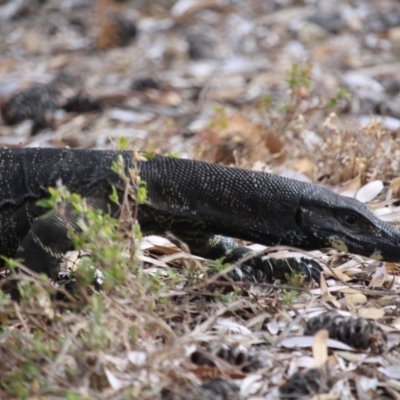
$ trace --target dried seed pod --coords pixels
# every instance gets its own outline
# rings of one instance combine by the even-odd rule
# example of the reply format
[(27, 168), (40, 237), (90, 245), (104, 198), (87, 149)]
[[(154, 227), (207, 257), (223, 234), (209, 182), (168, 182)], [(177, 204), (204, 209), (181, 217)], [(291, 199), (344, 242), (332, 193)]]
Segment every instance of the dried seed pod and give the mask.
[[(261, 348), (253, 348), (247, 349), (241, 345), (237, 346), (230, 346), (221, 344), (207, 345), (206, 351), (217, 357), (218, 357), (227, 362), (233, 366), (239, 366), (243, 372), (251, 372), (266, 367), (271, 359), (266, 351), (263, 352)], [(215, 366), (214, 361), (209, 358), (206, 354), (200, 349), (191, 354), (191, 361), (195, 364), (200, 365)]]
[(91, 95), (90, 93), (80, 90), (73, 96), (68, 99), (63, 106), (63, 109), (68, 112), (72, 112), (83, 113), (94, 111), (101, 111), (102, 107), (102, 102), (97, 98)]
[(24, 90), (19, 91), (1, 104), (0, 109), (4, 123), (8, 125), (13, 125), (21, 122), (25, 120), (33, 120), (31, 132), (33, 136), (48, 127), (54, 128), (54, 123), (53, 114), (56, 109), (61, 108), (76, 91), (81, 81), (75, 76), (61, 71), (49, 84), (38, 84)]
[(215, 48), (215, 41), (211, 35), (199, 30), (196, 30), (191, 32), (187, 35), (186, 39), (188, 43), (188, 53), (190, 58), (195, 60), (206, 59), (216, 59)]
[(120, 47), (121, 46), (128, 46), (131, 41), (136, 38), (138, 32), (136, 24), (134, 21), (130, 20), (123, 16), (118, 14), (112, 14), (108, 17), (115, 21), (116, 27), (116, 31)]
[(161, 90), (162, 90), (162, 86), (158, 81), (151, 77), (145, 77), (143, 78), (139, 78), (134, 80), (131, 85), (129, 89), (136, 91), (144, 91), (148, 89)]
[(330, 338), (339, 340), (357, 349), (366, 349), (370, 348), (373, 353), (382, 353), (385, 349), (387, 342), (387, 337), (383, 330), (377, 325), (375, 321), (366, 319), (362, 317), (346, 317), (341, 315), (333, 309), (309, 320), (305, 329), (304, 335), (313, 335), (318, 331), (322, 329), (328, 330)]
[(138, 31), (135, 21), (129, 19), (117, 12), (108, 12), (104, 10), (103, 11), (99, 9), (97, 16), (97, 25), (99, 29), (96, 39), (96, 47), (100, 49), (107, 49), (116, 47), (127, 46), (132, 40), (136, 38)]
[(8, 125), (13, 125), (28, 119), (33, 120), (32, 135), (47, 127), (52, 126), (52, 114), (59, 106), (60, 98), (60, 94), (56, 86), (52, 84), (40, 84), (19, 92), (12, 96), (2, 104), (0, 108), (4, 123)]
[(294, 400), (303, 398), (303, 396), (310, 396), (329, 392), (329, 388), (327, 383), (321, 373), (319, 369), (310, 369), (303, 372), (298, 372), (292, 375), (290, 379), (283, 385), (279, 388), (281, 400), (282, 399)]
[(164, 390), (162, 394), (162, 400), (240, 400), (241, 398), (238, 386), (232, 381), (221, 378), (216, 378), (208, 382), (192, 388), (188, 388), (185, 390), (177, 392), (176, 390)]

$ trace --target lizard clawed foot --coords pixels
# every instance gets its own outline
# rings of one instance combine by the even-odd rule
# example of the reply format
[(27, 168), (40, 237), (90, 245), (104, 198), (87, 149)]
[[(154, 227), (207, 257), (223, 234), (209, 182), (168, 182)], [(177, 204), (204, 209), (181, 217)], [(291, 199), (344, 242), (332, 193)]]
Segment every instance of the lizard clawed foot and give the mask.
[(307, 281), (314, 281), (319, 282), (322, 269), (318, 262), (312, 259), (303, 257), (299, 258), (294, 257), (282, 258), (274, 258), (267, 256), (258, 256), (244, 263), (239, 265), (239, 267), (228, 274), (235, 281), (249, 281), (261, 283), (264, 282), (271, 282), (276, 279), (287, 281), (288, 276), (295, 272), (299, 272), (304, 274)]
[(278, 259), (280, 258), (263, 257), (263, 262), (267, 261), (273, 265), (274, 277), (279, 279), (286, 280), (286, 275), (290, 275), (294, 272), (299, 272), (304, 274), (308, 282), (313, 280), (319, 283), (322, 269), (318, 262), (312, 259), (303, 257), (298, 258), (292, 257), (284, 258)]
[[(77, 286), (76, 271), (80, 263), (84, 257), (90, 256), (86, 253), (75, 251), (71, 251), (73, 252), (68, 252), (63, 263), (61, 265), (55, 281), (55, 285), (59, 287), (61, 286), (66, 288), (70, 292), (74, 292)], [(94, 289), (97, 291), (101, 290), (102, 286), (104, 282), (104, 276), (102, 272), (97, 268), (92, 265), (89, 265), (90, 270), (93, 270), (94, 272), (92, 283)]]

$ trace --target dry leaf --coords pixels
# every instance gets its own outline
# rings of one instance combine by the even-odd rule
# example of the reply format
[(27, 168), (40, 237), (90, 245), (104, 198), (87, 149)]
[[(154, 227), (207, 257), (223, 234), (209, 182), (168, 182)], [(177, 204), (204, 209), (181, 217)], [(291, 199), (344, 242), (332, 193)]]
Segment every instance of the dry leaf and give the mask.
[(305, 356), (301, 356), (298, 358), (296, 360), (292, 365), (295, 365), (296, 369), (302, 368), (307, 369), (315, 368), (315, 361), (313, 357), (304, 355)]
[[(311, 348), (314, 342), (314, 337), (310, 336), (294, 336), (292, 337), (286, 338), (280, 341), (278, 345), (287, 348)], [(354, 349), (346, 344), (337, 340), (332, 339), (328, 339), (327, 343), (327, 347), (349, 351), (353, 351)]]
[(303, 174), (309, 177), (311, 177), (315, 176), (318, 170), (318, 168), (316, 164), (308, 158), (302, 158), (294, 164), (294, 169), (298, 172)]
[(369, 395), (369, 391), (376, 390), (378, 382), (376, 378), (364, 376), (360, 376), (356, 381), (357, 393), (359, 397), (360, 398), (364, 399), (368, 399), (368, 398), (372, 399)]
[(280, 329), (279, 330), (279, 325), (275, 318), (268, 322), (267, 324), (267, 328), (269, 332), (273, 335), (277, 335)]
[(322, 393), (323, 394), (318, 394), (312, 397), (310, 400), (339, 400), (340, 398), (339, 396), (335, 394), (331, 394), (327, 393), (326, 394)]
[(334, 268), (331, 270), (335, 273), (333, 274), (330, 270), (330, 276), (333, 276), (334, 278), (339, 280), (343, 282), (346, 282), (352, 279), (351, 277), (350, 277), (346, 274), (342, 272), (340, 267), (336, 268)]
[(391, 324), (394, 327), (399, 330), (400, 330), (400, 317), (399, 317), (395, 319), (394, 319)]
[(277, 132), (270, 130), (266, 136), (265, 143), (267, 147), (273, 155), (274, 154), (281, 153), (284, 149), (284, 144), (282, 140), (278, 135)]
[(357, 191), (355, 198), (361, 202), (364, 203), (371, 201), (377, 197), (382, 191), (384, 187), (383, 182), (380, 180), (374, 180), (376, 181), (372, 181), (365, 185)]
[(128, 384), (128, 382), (122, 382), (113, 372), (106, 368), (104, 368), (104, 371), (108, 381), (113, 390), (119, 390)]
[(345, 296), (346, 301), (350, 303), (355, 305), (360, 304), (364, 304), (368, 302), (367, 298), (364, 294), (360, 294), (349, 294)]
[(347, 197), (351, 197), (354, 198), (357, 192), (361, 187), (361, 177), (358, 175), (353, 179), (345, 183), (338, 191), (339, 194)]
[[(351, 287), (345, 286), (341, 287), (338, 290), (340, 293), (348, 295), (349, 294), (362, 294), (362, 290), (359, 290), (354, 287), (356, 286)], [(332, 291), (332, 288), (329, 289)], [(360, 285), (359, 287), (361, 287)]]
[[(161, 261), (154, 258), (142, 255), (137, 255), (138, 259), (144, 262), (146, 262), (154, 266), (167, 269), (169, 268), (168, 264), (164, 263), (166, 262), (161, 262)], [(158, 267), (157, 270), (158, 272)]]
[(389, 295), (391, 296), (384, 296), (375, 300), (376, 305), (381, 306), (379, 307), (384, 307), (388, 306), (393, 305), (397, 298), (397, 296)]
[(214, 325), (214, 329), (221, 331), (227, 331), (235, 333), (240, 333), (246, 335), (250, 335), (251, 337), (252, 332), (243, 325), (240, 324), (233, 319), (231, 318), (218, 318), (218, 319)]
[[(245, 377), (242, 382), (240, 386), (240, 394), (246, 398), (250, 398), (251, 394), (254, 393), (254, 389), (255, 385), (258, 386), (258, 381), (260, 384), (263, 382), (264, 378), (261, 374), (254, 374), (254, 373)], [(252, 398), (256, 400), (253, 396)]]
[(356, 364), (361, 364), (366, 358), (366, 353), (343, 351), (340, 350), (335, 352), (336, 357), (337, 355), (337, 360), (339, 361), (340, 365), (343, 365), (343, 360)]
[(400, 264), (398, 263), (390, 262), (386, 262), (384, 263), (387, 273), (395, 275), (399, 275), (400, 273)]
[(328, 352), (327, 343), (329, 336), (329, 332), (325, 329), (318, 331), (314, 336), (314, 340), (312, 348), (314, 358), (315, 362), (315, 367), (318, 368), (322, 367), (326, 363), (328, 359)]
[(49, 320), (53, 320), (55, 315), (55, 312), (50, 299), (48, 295), (42, 292), (41, 291), (38, 295), (38, 302), (41, 308), (43, 313)]
[(173, 6), (170, 11), (172, 16), (177, 18), (181, 18), (188, 15), (200, 10), (209, 8), (216, 9), (221, 9), (227, 6), (228, 2), (225, 0), (178, 0)]
[(221, 372), (217, 367), (211, 366), (201, 365), (203, 366), (197, 366), (191, 370), (199, 379), (203, 381), (207, 381), (216, 377), (221, 376)]
[(375, 308), (369, 308), (363, 307), (358, 310), (358, 315), (365, 318), (373, 319), (377, 319), (382, 318), (385, 314), (384, 310), (383, 309)]
[(138, 366), (143, 366), (145, 363), (147, 359), (147, 353), (143, 351), (130, 351), (127, 356), (129, 360), (133, 365)]
[(340, 304), (335, 297), (331, 294), (326, 282), (326, 281), (323, 275), (321, 275), (320, 277), (320, 281), (321, 301), (324, 302), (330, 302), (334, 307), (339, 309), (340, 308)]
[(385, 281), (387, 276), (386, 271), (386, 270), (384, 263), (381, 267), (376, 269), (368, 286), (369, 287), (376, 287), (374, 288), (382, 287), (382, 286)]
[(383, 367), (378, 368), (380, 372), (381, 372), (391, 379), (400, 380), (400, 362), (399, 364)]
[(397, 382), (399, 381), (393, 380), (388, 380), (388, 381), (385, 386), (385, 391), (390, 395), (393, 400), (400, 400), (400, 383)]
[(393, 197), (399, 197), (400, 185), (400, 177), (397, 177), (391, 181), (390, 188), (391, 188)]

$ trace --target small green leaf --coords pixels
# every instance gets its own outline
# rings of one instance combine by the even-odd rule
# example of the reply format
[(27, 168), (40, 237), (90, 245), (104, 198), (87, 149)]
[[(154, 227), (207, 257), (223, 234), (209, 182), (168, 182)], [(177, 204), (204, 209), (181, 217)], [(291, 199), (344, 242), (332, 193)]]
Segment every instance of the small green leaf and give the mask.
[(121, 177), (124, 177), (125, 175), (125, 171), (124, 169), (125, 165), (124, 160), (121, 154), (120, 154), (115, 161), (113, 161), (111, 166), (111, 170), (117, 174)]
[(54, 205), (54, 201), (50, 198), (51, 199), (41, 199), (36, 202), (36, 205), (45, 208), (53, 208), (55, 204)]
[(333, 108), (337, 107), (338, 103), (338, 99), (334, 97), (330, 99), (329, 99), (327, 103), (327, 105), (329, 108)]
[(112, 186), (112, 192), (109, 197), (112, 202), (116, 204), (119, 204), (119, 198), (118, 193), (115, 187), (116, 186)]
[(267, 95), (263, 95), (261, 99), (261, 107), (265, 110), (270, 110), (272, 106), (272, 100), (271, 96)]
[(141, 155), (148, 160), (149, 160), (153, 159), (156, 155), (157, 154), (153, 151), (149, 152), (145, 152), (142, 154)]
[(296, 291), (292, 290), (283, 290), (281, 294), (283, 303), (291, 307), (298, 296), (298, 294)]
[(122, 151), (126, 150), (128, 146), (128, 141), (127, 137), (123, 136), (118, 140), (118, 149)]
[(336, 90), (336, 97), (339, 99), (350, 99), (352, 96), (345, 88), (341, 87)]
[(180, 157), (179, 153), (175, 152), (169, 152), (165, 155), (172, 158), (178, 158)]

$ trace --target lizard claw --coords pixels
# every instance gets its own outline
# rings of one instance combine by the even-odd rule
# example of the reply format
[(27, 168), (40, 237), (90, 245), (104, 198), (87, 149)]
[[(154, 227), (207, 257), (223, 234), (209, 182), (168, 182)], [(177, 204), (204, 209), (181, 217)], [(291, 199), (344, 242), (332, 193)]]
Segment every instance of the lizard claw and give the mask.
[[(53, 283), (55, 283), (56, 287), (62, 286), (64, 284), (72, 282), (76, 282), (76, 278), (74, 276), (74, 271), (66, 270), (60, 270), (57, 276), (57, 280)], [(104, 282), (104, 275), (101, 270), (91, 265), (90, 264), (89, 268), (94, 271), (93, 281), (92, 284), (93, 284), (95, 289), (100, 291)]]
[[(66, 254), (64, 262), (62, 263), (58, 272), (57, 278), (55, 282), (56, 286), (64, 286), (68, 290), (72, 292), (76, 285), (76, 271), (80, 262), (81, 262), (84, 257), (88, 257), (89, 254), (79, 251), (71, 251)], [(90, 270), (94, 271), (92, 284), (95, 290), (100, 291), (104, 282), (104, 276), (102, 271), (92, 265), (88, 265)]]
[(279, 258), (263, 257), (262, 260), (268, 263), (269, 269), (272, 273), (272, 279), (276, 279), (287, 280), (286, 276), (291, 274), (294, 272), (300, 272), (304, 274), (307, 281), (313, 280), (319, 283), (320, 273), (321, 275), (322, 270), (321, 266), (315, 260), (303, 257), (299, 258), (293, 257), (283, 258)]
[(245, 282), (258, 283), (269, 282), (264, 272), (259, 269), (256, 269), (252, 266), (245, 264), (240, 264), (235, 268), (228, 273), (229, 278), (236, 282), (241, 282), (239, 281)]
[(323, 270), (318, 262), (312, 259), (304, 258), (300, 258), (299, 260), (300, 262), (298, 267), (298, 271), (302, 272), (306, 275), (307, 279), (311, 281), (312, 280), (317, 282), (318, 284), (320, 281), (320, 276)]

